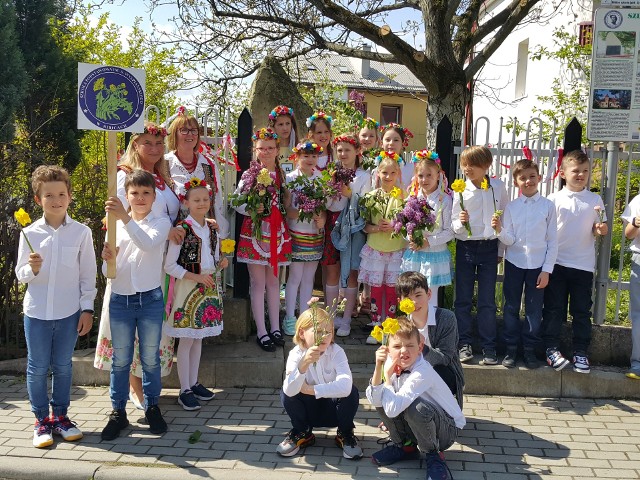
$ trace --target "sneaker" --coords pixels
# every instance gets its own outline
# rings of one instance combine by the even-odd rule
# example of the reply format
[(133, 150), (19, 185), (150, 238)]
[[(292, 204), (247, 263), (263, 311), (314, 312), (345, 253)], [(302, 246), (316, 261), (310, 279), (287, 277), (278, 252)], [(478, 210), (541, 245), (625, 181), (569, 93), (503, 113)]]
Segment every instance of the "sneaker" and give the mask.
[(372, 345), (376, 345), (380, 343), (377, 339), (370, 335), (369, 335), (366, 340), (366, 344)]
[(554, 370), (559, 371), (561, 370), (569, 364), (569, 361), (565, 358), (564, 358), (562, 354), (558, 349), (554, 348), (548, 348), (546, 351), (547, 362), (549, 366), (551, 366)]
[(463, 363), (470, 361), (473, 357), (472, 349), (471, 345), (467, 344), (463, 345), (459, 348), (459, 360), (462, 364)]
[(184, 410), (188, 411), (192, 411), (199, 410), (201, 406), (194, 394), (191, 390), (185, 390), (179, 394), (177, 402), (182, 406)]
[(48, 417), (41, 420), (36, 420), (34, 427), (33, 446), (37, 448), (42, 448), (47, 447), (53, 444), (52, 430), (52, 426), (50, 422)]
[(358, 444), (357, 439), (352, 430), (344, 435), (339, 429), (335, 438), (335, 442), (338, 447), (342, 448), (344, 458), (349, 459), (359, 459), (363, 457), (363, 453), (362, 449)]
[(334, 319), (334, 328), (336, 329), (340, 329), (344, 324), (345, 320), (343, 316), (336, 316)]
[(149, 425), (149, 431), (153, 434), (161, 434), (167, 432), (167, 424), (163, 418), (160, 410), (157, 405), (152, 405), (147, 408), (145, 415)]
[(517, 349), (508, 348), (505, 356), (502, 362), (502, 366), (509, 368), (514, 368), (516, 365)]
[(343, 325), (339, 327), (336, 333), (336, 336), (341, 337), (347, 337), (351, 334), (351, 329), (350, 325)]
[(444, 456), (441, 452), (432, 452), (426, 454), (427, 476), (427, 480), (451, 480), (452, 478), (450, 471), (445, 461)]
[(119, 410), (114, 409), (109, 416), (109, 420), (107, 424), (102, 431), (101, 435), (101, 439), (108, 441), (113, 440), (119, 436), (121, 430), (129, 426), (129, 424), (126, 413), (125, 409)]
[(634, 369), (632, 368), (625, 374), (627, 378), (629, 378), (635, 380), (640, 380), (640, 372), (638, 369)]
[(379, 466), (383, 466), (390, 465), (399, 461), (418, 458), (419, 454), (417, 447), (413, 444), (403, 445), (390, 443), (388, 446), (372, 454), (372, 462)]
[(297, 320), (295, 316), (285, 316), (284, 320), (283, 321), (283, 331), (285, 335), (291, 336), (295, 335), (295, 325)]
[(496, 351), (493, 349), (483, 349), (483, 358), (480, 363), (480, 364), (485, 365), (494, 365), (498, 364)]
[(54, 434), (60, 435), (66, 441), (75, 441), (80, 439), (83, 437), (83, 433), (78, 429), (75, 423), (71, 422), (67, 416), (65, 415), (56, 417), (52, 416), (50, 421), (52, 425), (52, 429)]
[(208, 401), (213, 399), (215, 397), (215, 393), (205, 387), (199, 383), (197, 383), (191, 387), (191, 391), (196, 399), (204, 401)]
[(533, 350), (525, 350), (524, 353), (524, 359), (525, 367), (528, 369), (536, 369), (540, 367), (540, 364)]
[(586, 354), (580, 353), (574, 353), (573, 360), (573, 368), (575, 372), (582, 373), (590, 373), (590, 366), (588, 358)]
[(300, 448), (305, 448), (311, 446), (315, 443), (315, 436), (311, 431), (303, 432), (296, 432), (292, 429), (288, 433), (286, 437), (278, 446), (276, 451), (280, 456), (289, 457), (297, 454)]

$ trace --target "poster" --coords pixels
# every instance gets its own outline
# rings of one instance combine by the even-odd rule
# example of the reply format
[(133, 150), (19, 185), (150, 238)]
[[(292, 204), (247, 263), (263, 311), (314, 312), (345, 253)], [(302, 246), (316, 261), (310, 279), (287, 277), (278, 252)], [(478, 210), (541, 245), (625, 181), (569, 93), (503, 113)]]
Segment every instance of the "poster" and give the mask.
[(639, 65), (640, 9), (601, 8), (596, 11), (593, 37), (592, 72), (589, 106), (589, 116), (587, 136), (591, 141), (640, 141), (640, 70)]

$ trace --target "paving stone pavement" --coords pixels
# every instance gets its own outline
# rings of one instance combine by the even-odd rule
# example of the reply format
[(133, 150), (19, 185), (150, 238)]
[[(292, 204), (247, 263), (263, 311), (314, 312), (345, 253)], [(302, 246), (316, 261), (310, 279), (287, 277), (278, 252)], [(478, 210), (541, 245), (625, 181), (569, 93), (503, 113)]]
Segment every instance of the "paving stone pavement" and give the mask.
[[(282, 480), (307, 479), (321, 475), (323, 479), (376, 478), (425, 479), (424, 460), (407, 461), (385, 468), (374, 467), (369, 458), (386, 436), (377, 429), (377, 414), (363, 397), (356, 421), (356, 432), (367, 457), (359, 461), (346, 460), (334, 443), (334, 430), (316, 430), (317, 444), (291, 459), (279, 457), (274, 450), (290, 426), (276, 390), (258, 388), (216, 389), (217, 396), (196, 412), (185, 412), (176, 402), (178, 390), (164, 390), (160, 405), (170, 430), (163, 435), (151, 435), (139, 421), (144, 416), (132, 407), (127, 410), (131, 425), (118, 440), (103, 443), (99, 437), (111, 407), (107, 387), (73, 386), (70, 416), (86, 434), (80, 442), (62, 442), (57, 436), (55, 445), (47, 449), (36, 449), (31, 446), (33, 419), (29, 406), (24, 378), (4, 376), (0, 381), (0, 479), (135, 479), (194, 478)], [(473, 479), (508, 480), (611, 478), (621, 479), (640, 478), (640, 401), (525, 398), (470, 395), (465, 397), (465, 414), (468, 422), (454, 446), (446, 452), (447, 461), (455, 480)], [(187, 437), (196, 430), (203, 432), (199, 442), (190, 445)]]

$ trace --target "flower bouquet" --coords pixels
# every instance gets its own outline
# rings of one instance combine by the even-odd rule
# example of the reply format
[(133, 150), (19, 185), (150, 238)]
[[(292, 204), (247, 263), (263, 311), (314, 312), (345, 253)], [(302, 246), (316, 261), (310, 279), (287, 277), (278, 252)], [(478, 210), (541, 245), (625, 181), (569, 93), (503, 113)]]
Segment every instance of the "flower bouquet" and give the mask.
[(374, 338), (384, 346), (387, 346), (389, 341), (389, 337), (396, 334), (399, 328), (398, 322), (395, 318), (388, 317), (383, 321), (381, 326), (376, 325), (372, 331), (370, 335)]
[(377, 166), (376, 162), (376, 158), (379, 152), (379, 149), (374, 147), (362, 152), (361, 161), (361, 165), (363, 169), (370, 172), (374, 170)]
[(403, 209), (397, 214), (393, 223), (393, 230), (392, 237), (402, 236), (409, 239), (413, 242), (420, 248), (423, 246), (425, 236), (423, 232), (432, 230), (435, 224), (435, 218), (432, 207), (428, 203), (426, 198), (414, 196), (410, 196), (406, 202)]
[(401, 199), (403, 198), (403, 192), (398, 187), (394, 187), (388, 194), (381, 189), (377, 189), (367, 194), (360, 198), (359, 203), (363, 218), (365, 219), (367, 223), (373, 223), (374, 217), (379, 216), (389, 220), (394, 218), (398, 211), (398, 208), (390, 208), (391, 200), (392, 198)]
[[(465, 210), (463, 198), (463, 193), (466, 188), (466, 182), (462, 179), (456, 179), (451, 185), (451, 189), (455, 192), (459, 194), (460, 206), (462, 210)], [(468, 222), (464, 222), (463, 224), (467, 232), (469, 238), (472, 234), (471, 228)]]
[[(232, 194), (230, 198), (231, 204), (234, 206), (246, 205), (246, 210), (251, 218), (253, 225), (253, 233), (257, 240), (261, 238), (261, 221), (270, 214), (272, 198), (272, 195), (278, 191), (274, 181), (269, 172), (261, 163), (253, 161), (250, 166), (242, 175), (241, 179), (243, 186), (240, 192)], [(260, 206), (264, 206), (262, 212), (258, 211)]]
[(291, 191), (294, 202), (298, 209), (299, 214), (298, 221), (312, 221), (314, 216), (321, 213), (326, 210), (326, 202), (328, 198), (333, 196), (337, 193), (329, 184), (330, 178), (328, 174), (323, 176), (312, 178), (301, 175), (297, 177), (288, 185)]
[(354, 169), (346, 168), (340, 164), (336, 163), (330, 163), (324, 172), (328, 172), (330, 177), (327, 183), (329, 188), (335, 192), (331, 197), (337, 199), (341, 194), (343, 187), (349, 187), (349, 186), (355, 177), (356, 172)]

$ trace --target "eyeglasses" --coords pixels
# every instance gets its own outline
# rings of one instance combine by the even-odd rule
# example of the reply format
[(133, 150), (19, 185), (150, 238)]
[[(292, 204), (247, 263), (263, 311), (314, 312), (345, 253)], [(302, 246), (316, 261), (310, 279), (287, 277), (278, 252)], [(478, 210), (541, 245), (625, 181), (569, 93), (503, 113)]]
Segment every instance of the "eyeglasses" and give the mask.
[(262, 152), (271, 152), (276, 150), (278, 148), (276, 147), (256, 147), (256, 150)]
[(180, 130), (179, 128), (179, 133), (183, 135), (191, 134), (194, 135), (198, 134), (198, 129), (196, 128), (186, 129), (188, 128), (181, 128)]

